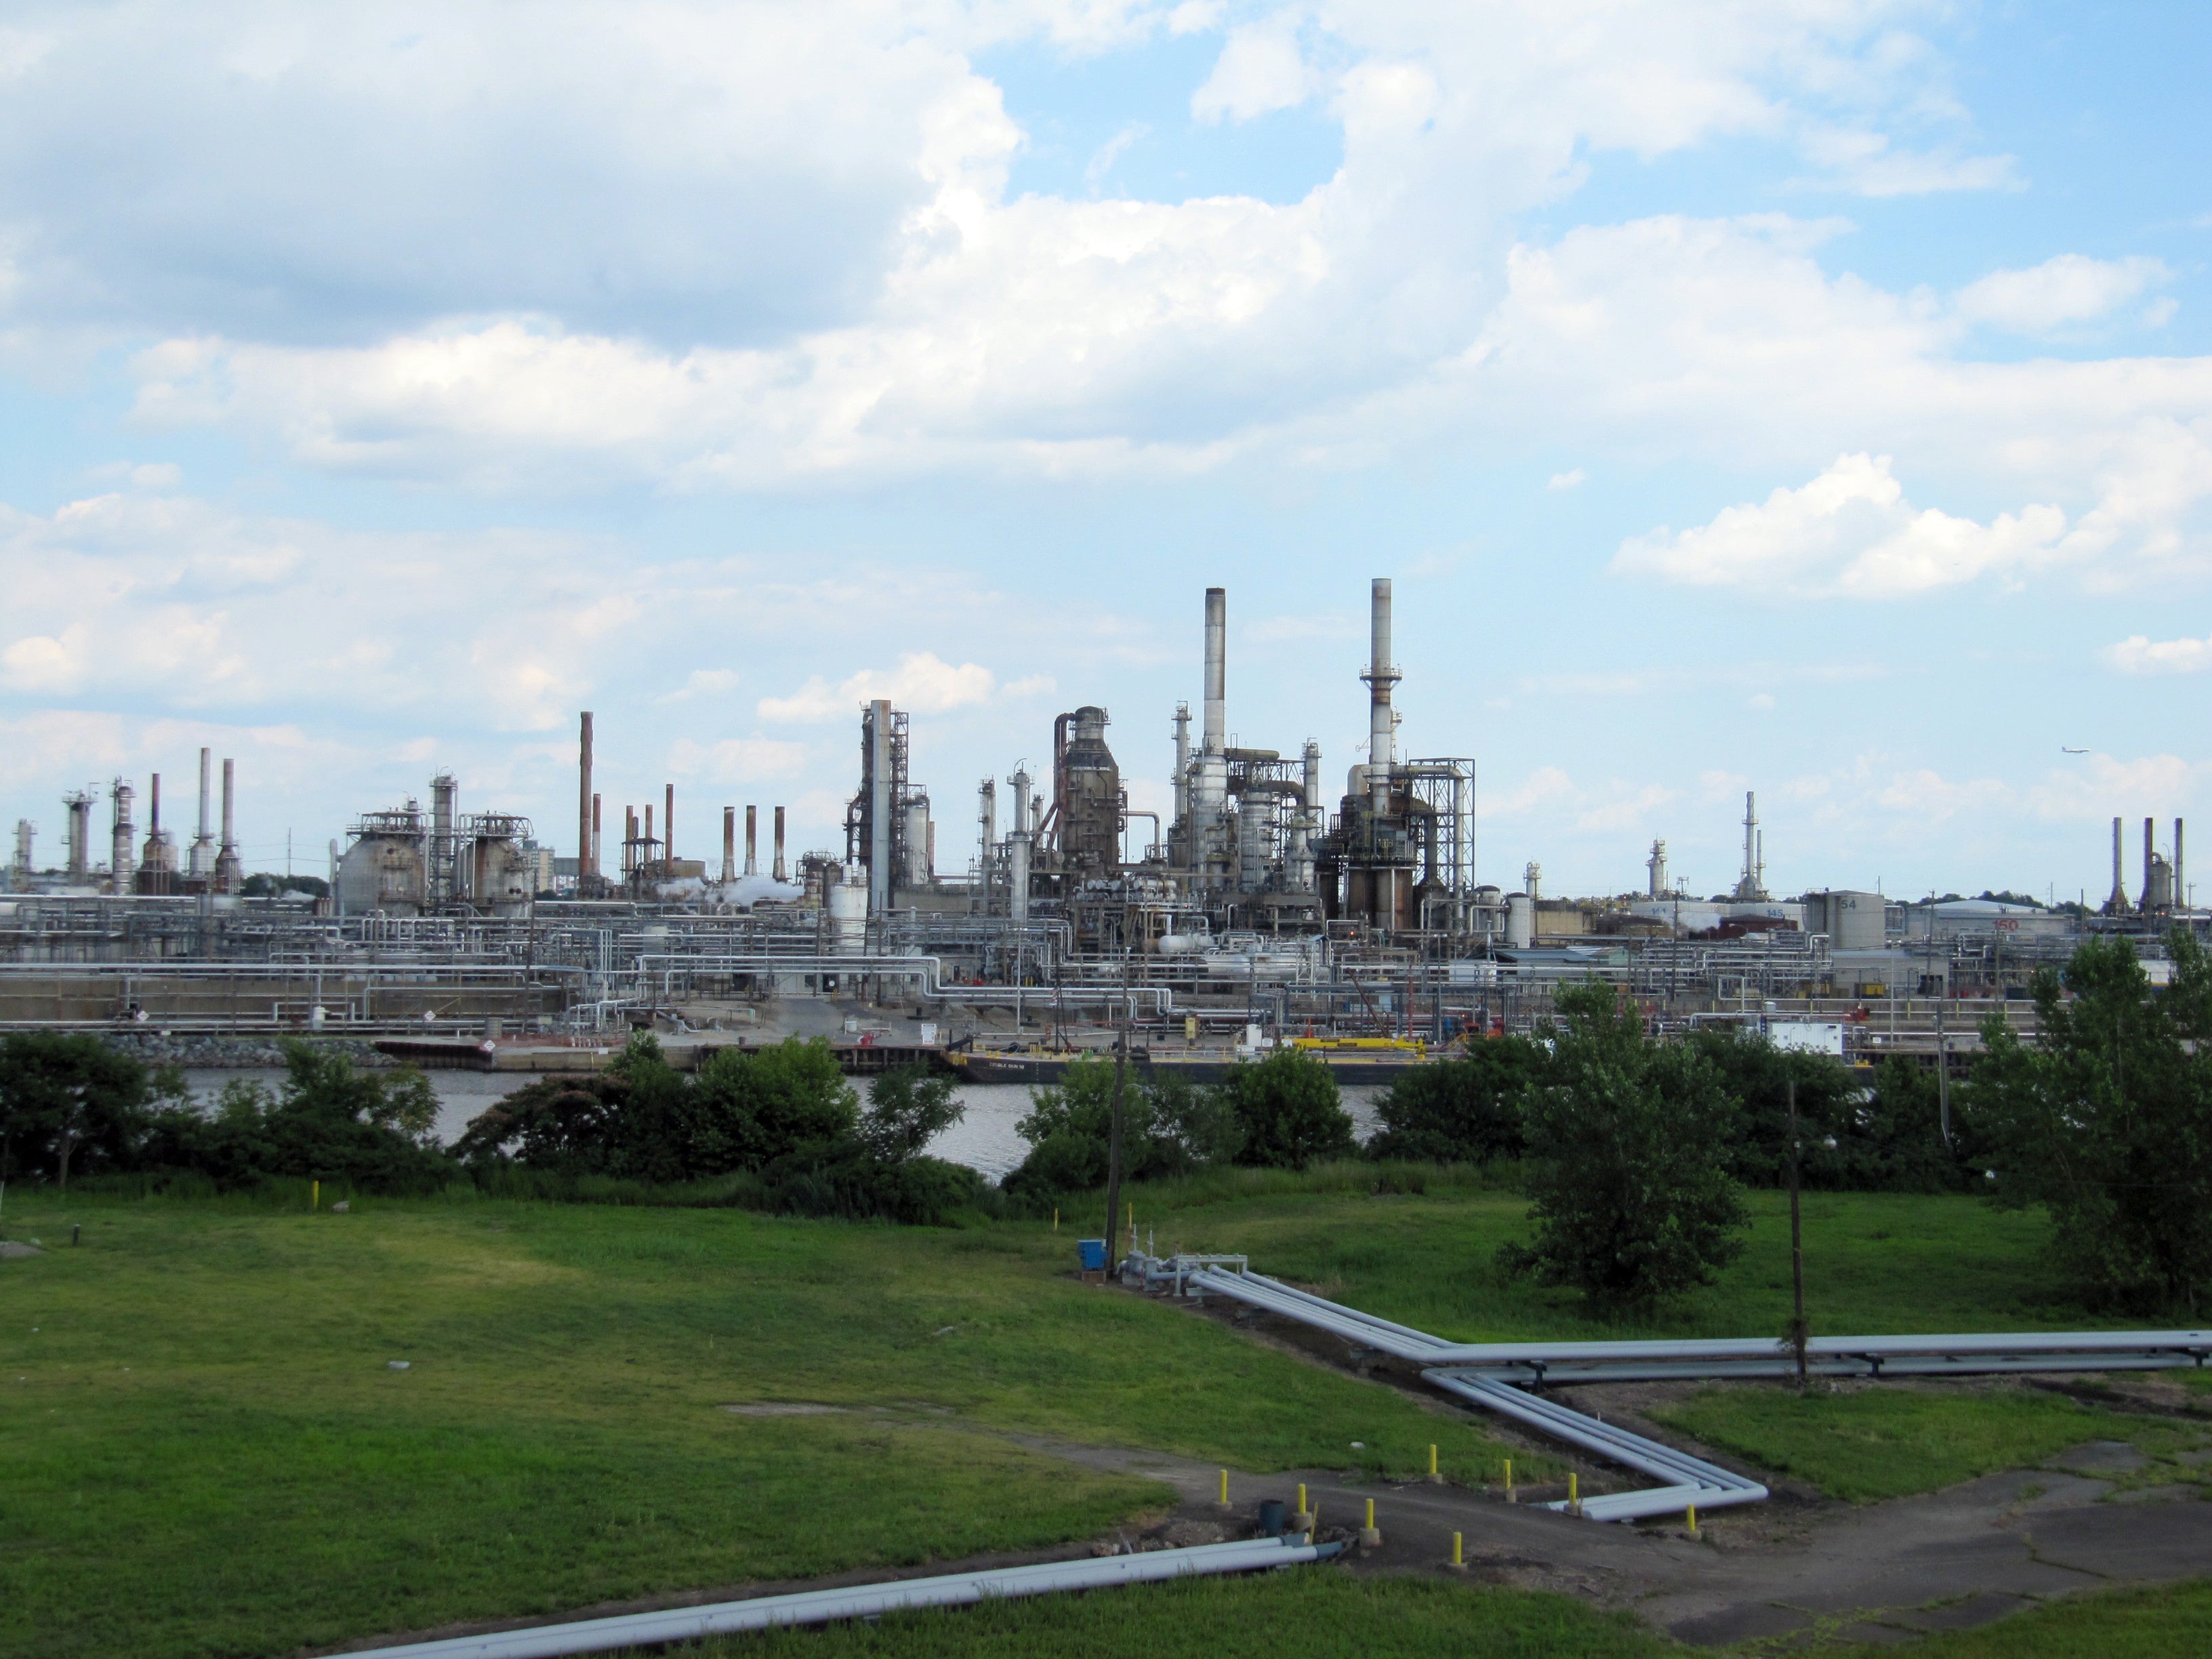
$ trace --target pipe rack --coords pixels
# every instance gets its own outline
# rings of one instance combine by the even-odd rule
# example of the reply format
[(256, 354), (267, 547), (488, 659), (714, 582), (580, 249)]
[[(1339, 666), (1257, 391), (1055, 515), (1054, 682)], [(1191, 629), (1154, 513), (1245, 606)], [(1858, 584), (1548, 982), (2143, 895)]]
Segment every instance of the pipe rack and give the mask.
[[(1149, 1283), (1170, 1279), (1187, 1294), (1218, 1294), (1422, 1367), (1421, 1376), (1433, 1386), (1669, 1484), (1657, 1490), (1606, 1495), (1579, 1505), (1588, 1519), (1626, 1520), (1678, 1512), (1692, 1503), (1709, 1508), (1761, 1500), (1769, 1494), (1759, 1484), (1527, 1392), (1549, 1383), (1792, 1376), (1797, 1368), (1794, 1349), (1772, 1339), (1692, 1339), (1652, 1341), (1458, 1344), (1308, 1293), (1263, 1275), (1192, 1261), (1188, 1268), (1133, 1256), (1130, 1266)], [(1808, 1375), (1868, 1378), (2204, 1367), (2212, 1358), (2212, 1329), (1817, 1337), (1806, 1345)]]

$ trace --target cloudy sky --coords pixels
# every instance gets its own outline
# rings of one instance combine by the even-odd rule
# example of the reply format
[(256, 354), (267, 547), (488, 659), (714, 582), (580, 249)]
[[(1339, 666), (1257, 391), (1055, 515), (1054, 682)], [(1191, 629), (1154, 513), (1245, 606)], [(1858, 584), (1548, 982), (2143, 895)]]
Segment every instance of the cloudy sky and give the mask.
[(327, 839), (452, 769), (467, 807), (517, 810), (573, 852), (574, 712), (594, 708), (610, 809), (678, 787), (678, 853), (704, 854), (722, 804), (790, 805), (796, 847), (830, 846), (857, 772), (857, 703), (886, 694), (913, 712), (915, 774), (935, 795), (941, 863), (967, 855), (977, 779), (1045, 756), (1055, 711), (1098, 702), (1139, 808), (1164, 800), (1174, 704), (1199, 698), (1201, 589), (1229, 588), (1231, 730), (1243, 743), (1358, 760), (1366, 580), (1395, 578), (1405, 745), (1479, 761), (1484, 879), (1542, 861), (1547, 892), (1629, 888), (1655, 835), (1695, 890), (1734, 879), (1742, 789), (1759, 791), (1771, 884), (2104, 890), (2109, 817), (2212, 810), (2212, 287), (2211, 8), (1984, 0), (1379, 0), (1304, 4), (1075, 0), (744, 4), (17, 4), (0, 25), (0, 802), (58, 855), (64, 789), (161, 770), (176, 800), (201, 743), (239, 757), (248, 866), (317, 870)]

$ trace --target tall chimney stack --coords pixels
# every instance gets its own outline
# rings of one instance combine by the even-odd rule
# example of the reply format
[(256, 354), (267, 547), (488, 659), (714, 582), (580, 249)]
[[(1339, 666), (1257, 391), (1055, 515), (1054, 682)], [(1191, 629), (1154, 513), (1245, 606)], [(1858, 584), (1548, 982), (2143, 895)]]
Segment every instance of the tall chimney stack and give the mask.
[(748, 877), (757, 876), (757, 806), (749, 804), (745, 809), (745, 835), (743, 873)]
[(580, 714), (578, 881), (579, 896), (590, 895), (597, 872), (597, 797), (592, 790), (593, 756), (593, 714), (589, 710)]
[(2184, 881), (2184, 819), (2178, 815), (2174, 820), (2171, 872), (2173, 908), (2178, 911), (2185, 911), (2191, 908), (2187, 889)]
[(2154, 854), (2154, 817), (2146, 817), (2143, 822), (2143, 882), (2141, 894), (2142, 908), (2146, 917), (2151, 914), (2153, 897), (2152, 868)]
[(726, 805), (724, 811), (720, 880), (726, 884), (733, 879), (735, 873), (734, 850), (734, 808)]
[(234, 760), (228, 757), (222, 762), (222, 830), (220, 847), (214, 867), (213, 890), (226, 894), (237, 893), (242, 885), (243, 875), (234, 836)]
[(773, 839), (774, 859), (772, 869), (772, 878), (780, 884), (788, 880), (785, 854), (786, 838), (785, 806), (776, 805), (774, 809)]
[(2107, 913), (2117, 915), (2129, 908), (2124, 882), (2123, 843), (2123, 818), (2115, 816), (2112, 827), (2112, 885), (2106, 906)]
[(664, 860), (672, 864), (675, 854), (672, 835), (674, 798), (673, 784), (665, 785), (665, 799), (662, 832), (664, 846)]
[(1201, 753), (1218, 756), (1225, 750), (1225, 589), (1212, 586), (1206, 591), (1204, 617), (1205, 678)]
[(190, 852), (188, 873), (195, 877), (209, 877), (212, 874), (215, 854), (210, 824), (211, 792), (211, 750), (204, 745), (199, 753), (199, 785), (198, 825), (195, 841)]
[(1372, 580), (1370, 611), (1370, 668), (1361, 677), (1370, 687), (1370, 726), (1369, 780), (1376, 811), (1388, 811), (1390, 771), (1395, 761), (1395, 718), (1391, 691), (1401, 678), (1392, 663), (1392, 585), (1389, 578), (1376, 578)]

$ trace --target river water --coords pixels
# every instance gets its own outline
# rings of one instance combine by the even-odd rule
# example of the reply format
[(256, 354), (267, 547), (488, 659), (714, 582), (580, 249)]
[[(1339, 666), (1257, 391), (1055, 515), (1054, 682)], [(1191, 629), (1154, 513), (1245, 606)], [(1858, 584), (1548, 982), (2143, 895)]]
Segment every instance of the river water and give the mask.
[[(1027, 1154), (1027, 1145), (1016, 1132), (1015, 1124), (1030, 1110), (1030, 1089), (1026, 1084), (964, 1085), (956, 1093), (963, 1108), (963, 1118), (930, 1144), (930, 1153), (975, 1169), (995, 1180), (1018, 1166)], [(507, 1094), (533, 1080), (528, 1075), (436, 1069), (427, 1073), (440, 1103), (437, 1133), (448, 1144), (459, 1136), (471, 1120)], [(187, 1069), (185, 1077), (197, 1100), (210, 1104), (226, 1083), (252, 1079), (273, 1090), (281, 1085), (284, 1074), (280, 1068)], [(1364, 1142), (1379, 1127), (1375, 1101), (1382, 1091), (1376, 1085), (1357, 1085), (1342, 1090), (1343, 1103), (1352, 1119), (1356, 1135)]]

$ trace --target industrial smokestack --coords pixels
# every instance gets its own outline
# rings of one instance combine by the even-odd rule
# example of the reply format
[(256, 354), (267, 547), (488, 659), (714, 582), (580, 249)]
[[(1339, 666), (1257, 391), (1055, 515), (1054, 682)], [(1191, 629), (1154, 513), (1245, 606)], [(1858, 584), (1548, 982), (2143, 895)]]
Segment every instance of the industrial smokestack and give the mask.
[(758, 875), (757, 860), (757, 806), (749, 804), (745, 809), (745, 847), (743, 872), (747, 878)]
[(578, 889), (580, 896), (589, 892), (597, 871), (598, 796), (593, 793), (593, 714), (590, 710), (580, 713), (580, 767)]
[(1206, 591), (1204, 617), (1205, 678), (1201, 751), (1207, 755), (1221, 755), (1225, 748), (1225, 589), (1212, 586)]
[(652, 862), (655, 845), (653, 806), (648, 802), (643, 809), (642, 843), (640, 854), (641, 862)]
[(773, 823), (773, 855), (772, 878), (778, 883), (787, 882), (787, 877), (785, 854), (785, 809), (781, 805), (774, 807)]
[(1395, 714), (1392, 706), (1392, 690), (1401, 678), (1392, 665), (1392, 586), (1390, 578), (1376, 578), (1372, 580), (1370, 610), (1370, 669), (1361, 677), (1370, 687), (1370, 726), (1369, 779), (1376, 812), (1387, 812), (1390, 773), (1395, 759)]
[[(734, 854), (734, 806), (725, 805), (724, 813), (720, 880), (726, 884), (732, 880), (735, 873)], [(751, 810), (748, 808), (748, 824), (750, 832)], [(747, 874), (752, 872), (748, 866)]]
[(2184, 881), (2184, 819), (2178, 815), (2174, 820), (2171, 872), (2173, 908), (2179, 912), (2191, 908), (2186, 885)]
[(2124, 884), (2123, 842), (2123, 818), (2115, 816), (2112, 827), (2112, 884), (2106, 908), (2109, 914), (2118, 915), (2128, 907)]
[(2143, 822), (2143, 857), (2142, 866), (2144, 877), (2141, 895), (2142, 910), (2147, 915), (2151, 912), (2154, 898), (2152, 873), (2154, 854), (2154, 817), (2146, 817)]
[(674, 802), (674, 786), (671, 783), (665, 786), (665, 794), (662, 834), (664, 845), (663, 851), (664, 860), (672, 864), (675, 854), (672, 834)]
[(234, 760), (228, 757), (222, 762), (222, 830), (220, 848), (214, 869), (214, 890), (222, 893), (235, 893), (242, 885), (242, 873), (234, 833)]
[(195, 841), (190, 851), (188, 873), (197, 878), (212, 875), (214, 851), (210, 824), (211, 788), (211, 750), (204, 746), (199, 752), (199, 785), (198, 825)]

